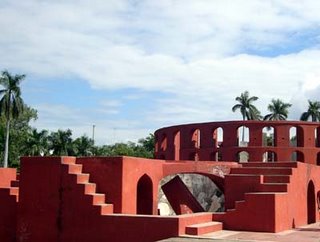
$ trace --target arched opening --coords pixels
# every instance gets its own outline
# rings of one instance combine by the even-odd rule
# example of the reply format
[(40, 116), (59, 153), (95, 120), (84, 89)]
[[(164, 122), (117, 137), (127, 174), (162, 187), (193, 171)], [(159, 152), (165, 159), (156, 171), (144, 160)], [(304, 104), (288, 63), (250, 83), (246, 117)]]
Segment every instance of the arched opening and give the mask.
[(212, 134), (214, 147), (217, 148), (221, 147), (223, 143), (223, 130), (220, 126), (219, 128), (214, 129)]
[(265, 126), (262, 130), (262, 140), (263, 138), (262, 142), (263, 146), (272, 146), (270, 147), (274, 146), (275, 142), (274, 141), (274, 128), (270, 126), (266, 127)]
[(176, 204), (171, 205), (169, 201), (173, 201), (169, 198), (173, 197), (174, 202), (180, 203), (182, 202), (180, 194), (184, 189), (179, 189), (178, 193), (174, 188), (172, 193), (164, 193), (162, 189), (162, 185), (169, 183), (178, 175), (187, 189), (186, 190), (190, 191), (193, 196), (206, 212), (224, 212), (224, 196), (223, 192), (218, 187), (210, 178), (204, 175), (196, 174), (182, 174), (170, 175), (163, 178), (160, 182), (159, 186), (158, 207), (159, 215), (168, 216), (176, 214), (172, 208), (176, 206)]
[(192, 147), (196, 148), (200, 148), (200, 131), (201, 130), (197, 129), (193, 131), (192, 134)]
[(237, 155), (237, 161), (240, 162), (248, 162), (249, 160), (249, 153), (245, 151), (240, 151), (242, 152), (238, 152)]
[(180, 160), (180, 131), (177, 131), (174, 135), (174, 160)]
[(162, 137), (161, 141), (160, 150), (161, 151), (166, 151), (167, 147), (167, 136), (164, 134)]
[(151, 178), (148, 175), (144, 174), (139, 180), (137, 186), (137, 214), (141, 214), (152, 215), (153, 213), (153, 187)]
[(292, 147), (297, 147), (297, 128), (295, 127), (291, 127), (289, 131), (289, 135), (290, 145)]
[(304, 162), (304, 156), (303, 152), (299, 151), (294, 151), (291, 155), (291, 161), (297, 161)]
[(266, 151), (268, 152), (263, 153), (262, 157), (262, 161), (265, 162), (273, 162), (277, 161), (277, 154), (275, 152), (271, 151)]
[(210, 156), (210, 160), (215, 161), (222, 161), (222, 155), (220, 151), (215, 151), (217, 152), (212, 152)]
[(320, 167), (320, 151), (317, 155), (317, 165), (319, 165)]
[(315, 189), (313, 181), (310, 181), (308, 185), (307, 197), (307, 201), (308, 219), (308, 224), (315, 223), (316, 221), (316, 200)]
[(238, 141), (238, 146), (241, 147), (247, 147), (250, 141), (249, 136), (250, 138), (250, 132), (249, 128), (245, 126), (242, 126), (237, 129)]

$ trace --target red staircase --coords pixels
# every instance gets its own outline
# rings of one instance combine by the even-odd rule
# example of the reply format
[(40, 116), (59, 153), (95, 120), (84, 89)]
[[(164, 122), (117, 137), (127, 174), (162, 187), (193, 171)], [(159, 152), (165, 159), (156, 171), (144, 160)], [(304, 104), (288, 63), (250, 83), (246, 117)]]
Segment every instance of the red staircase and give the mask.
[(204, 234), (218, 231), (222, 230), (222, 223), (220, 222), (210, 221), (212, 222), (207, 222), (196, 224), (190, 225), (186, 227), (186, 234), (191, 235), (200, 235)]
[(11, 181), (9, 186), (7, 187), (1, 187), (0, 189), (6, 193), (10, 196), (11, 196), (15, 197), (15, 201), (18, 202), (19, 200), (19, 175), (17, 175), (17, 180), (13, 180)]
[(6, 188), (0, 188), (0, 189), (4, 191), (10, 196), (11, 196), (15, 197), (15, 201), (18, 202), (19, 200), (19, 188), (17, 187), (10, 187)]
[(90, 178), (90, 174), (84, 173), (82, 173), (82, 165), (80, 164), (76, 164), (74, 158), (64, 158), (62, 162), (63, 167), (65, 167), (68, 174), (73, 177), (73, 182), (78, 186), (80, 186), (86, 199), (90, 198), (89, 199), (91, 205), (98, 209), (98, 213), (101, 215), (105, 215), (113, 213), (113, 204), (109, 204), (105, 202), (105, 194), (97, 193), (96, 188), (96, 184), (94, 183), (89, 182)]
[[(232, 168), (229, 175), (226, 176), (226, 182), (229, 178), (234, 184), (239, 184), (235, 192), (239, 198), (238, 200), (234, 201), (234, 207), (228, 209), (224, 212), (220, 213), (213, 213), (214, 220), (222, 222), (225, 228), (230, 229), (242, 230), (245, 228), (251, 228), (251, 231), (272, 232), (275, 228), (269, 225), (270, 224), (272, 224), (272, 212), (275, 199), (283, 199), (287, 194), (293, 170), (297, 168), (297, 162), (249, 162), (247, 163), (243, 163), (241, 168)], [(257, 181), (249, 186), (244, 182), (249, 179), (252, 181)], [(228, 194), (232, 194), (230, 190)], [(267, 226), (262, 224), (267, 224)]]
[(182, 231), (182, 235), (190, 235), (195, 236), (213, 232), (217, 231), (222, 230), (222, 223), (220, 222), (212, 221), (212, 213), (204, 212), (200, 212), (202, 213), (197, 213), (182, 215), (180, 216), (181, 220), (182, 227), (184, 227), (184, 230)]

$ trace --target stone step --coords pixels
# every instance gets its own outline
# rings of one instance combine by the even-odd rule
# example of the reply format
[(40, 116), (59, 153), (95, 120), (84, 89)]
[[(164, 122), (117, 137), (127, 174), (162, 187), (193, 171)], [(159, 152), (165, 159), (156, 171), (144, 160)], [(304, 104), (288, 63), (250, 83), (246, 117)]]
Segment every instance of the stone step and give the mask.
[(297, 162), (249, 162), (245, 163), (242, 163), (242, 166), (245, 167), (287, 167), (296, 168), (298, 164)]
[(62, 160), (62, 162), (60, 163), (65, 164), (75, 164), (76, 163), (76, 159), (73, 157), (63, 157)]
[(84, 190), (84, 193), (87, 194), (92, 194), (96, 192), (96, 184), (94, 183), (81, 183), (78, 185), (82, 185)]
[(191, 235), (199, 235), (208, 233), (222, 230), (222, 226), (223, 227), (221, 222), (215, 222), (214, 221), (210, 222), (202, 223), (190, 225), (186, 227), (186, 234)]
[(290, 168), (266, 167), (246, 167), (244, 168), (232, 168), (230, 171), (231, 174), (252, 174), (269, 175), (291, 175), (292, 173), (292, 169)]
[(82, 171), (82, 165), (80, 164), (68, 164), (68, 173), (71, 174), (80, 174)]
[(89, 194), (85, 194), (92, 197), (92, 204), (95, 205), (105, 204), (105, 194), (93, 193)]
[(11, 187), (10, 190), (10, 195), (18, 195), (19, 193), (19, 188), (15, 187)]
[(266, 183), (290, 183), (290, 176), (288, 175), (265, 175), (263, 178), (263, 182)]
[(107, 215), (113, 213), (114, 209), (113, 204), (98, 204), (100, 205), (95, 205), (99, 207), (100, 211), (99, 210), (100, 214), (101, 215)]
[(86, 173), (79, 173), (81, 174), (76, 174), (77, 178), (77, 183), (88, 183), (89, 181), (89, 179), (90, 175)]
[(5, 188), (0, 188), (6, 191), (8, 193), (9, 193), (10, 196), (14, 196), (16, 200), (17, 203), (19, 200), (19, 188), (17, 187), (9, 187)]
[(284, 183), (286, 184), (280, 183), (265, 183), (260, 185), (259, 190), (261, 192), (287, 192), (288, 190), (288, 184)]

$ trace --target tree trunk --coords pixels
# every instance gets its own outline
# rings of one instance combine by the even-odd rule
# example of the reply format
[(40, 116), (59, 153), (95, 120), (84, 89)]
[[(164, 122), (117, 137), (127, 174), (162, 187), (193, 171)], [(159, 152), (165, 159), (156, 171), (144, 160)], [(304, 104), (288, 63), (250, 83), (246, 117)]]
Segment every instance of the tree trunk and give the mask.
[(5, 144), (4, 159), (3, 167), (6, 168), (8, 167), (8, 160), (9, 144), (9, 135), (10, 123), (10, 119), (7, 119), (6, 126), (6, 139)]

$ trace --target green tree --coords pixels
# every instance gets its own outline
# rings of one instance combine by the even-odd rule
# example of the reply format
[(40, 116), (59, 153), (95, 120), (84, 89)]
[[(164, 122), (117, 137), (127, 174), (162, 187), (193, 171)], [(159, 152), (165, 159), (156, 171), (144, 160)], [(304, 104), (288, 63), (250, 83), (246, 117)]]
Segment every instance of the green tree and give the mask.
[[(13, 167), (18, 167), (20, 160), (20, 156), (28, 155), (29, 149), (27, 145), (27, 141), (29, 136), (32, 129), (30, 125), (30, 120), (37, 120), (37, 111), (25, 105), (22, 114), (16, 119), (11, 120), (10, 125), (9, 153), (8, 166)], [(4, 116), (0, 116), (0, 137), (5, 137), (6, 131), (6, 120)], [(5, 138), (0, 139), (0, 157), (2, 157), (4, 153), (3, 153), (5, 145)]]
[(95, 155), (102, 156), (131, 156), (147, 158), (153, 158), (154, 156), (154, 135), (152, 134), (148, 134), (150, 135), (145, 138), (139, 139), (138, 144), (137, 144), (133, 142), (122, 143), (118, 143), (110, 145), (106, 145), (98, 147), (94, 147), (95, 151), (94, 150)]
[(258, 109), (253, 105), (253, 102), (258, 100), (258, 97), (254, 96), (250, 97), (248, 91), (242, 92), (240, 96), (235, 98), (235, 100), (239, 103), (232, 107), (232, 111), (234, 112), (238, 110), (241, 112), (243, 120), (254, 120), (259, 118), (260, 117), (260, 113)]
[(289, 111), (287, 110), (293, 105), (289, 103), (284, 103), (282, 100), (278, 99), (272, 99), (271, 103), (268, 106), (268, 110), (272, 113), (267, 114), (264, 118), (264, 120), (286, 120), (288, 116)]
[(52, 155), (65, 156), (70, 155), (74, 155), (74, 150), (72, 136), (72, 131), (69, 129), (65, 130), (59, 130), (56, 132), (51, 132), (51, 133), (48, 138), (49, 144), (49, 148), (52, 153)]
[[(253, 102), (258, 100), (258, 97), (254, 96), (250, 97), (249, 93), (250, 92), (246, 91), (242, 93), (240, 93), (242, 94), (234, 99), (238, 102), (238, 103), (232, 107), (232, 111), (234, 112), (238, 110), (240, 110), (240, 112), (242, 115), (243, 120), (257, 120), (261, 118), (260, 112), (253, 104)], [(244, 126), (243, 128), (242, 137), (242, 141), (244, 141)]]
[(320, 121), (320, 102), (318, 101), (314, 101), (308, 100), (309, 106), (308, 105), (308, 110), (305, 112), (303, 112), (300, 118), (301, 121), (308, 121), (310, 117), (311, 119), (311, 121), (314, 122)]
[(75, 139), (73, 142), (74, 151), (77, 156), (92, 156), (94, 153), (94, 144), (93, 140), (89, 138), (85, 135), (84, 135), (80, 137)]
[(153, 158), (154, 156), (154, 152), (155, 140), (154, 135), (150, 133), (146, 138), (139, 139), (137, 148), (138, 146), (139, 151), (137, 151), (137, 152), (139, 156), (139, 152), (140, 153), (142, 157), (149, 158)]
[(47, 155), (49, 154), (48, 137), (48, 131), (46, 130), (41, 130), (39, 133), (37, 129), (33, 128), (28, 132), (28, 136), (25, 145), (26, 148), (25, 155), (34, 156), (40, 156)]
[(0, 100), (0, 115), (4, 115), (6, 123), (6, 129), (4, 154), (3, 167), (8, 167), (9, 143), (10, 123), (11, 119), (15, 119), (19, 117), (23, 111), (24, 103), (23, 105), (23, 100), (21, 97), (21, 92), (20, 85), (21, 81), (25, 78), (25, 75), (11, 75), (6, 69), (2, 74), (0, 78), (0, 85), (4, 88), (0, 90), (1, 99)]

